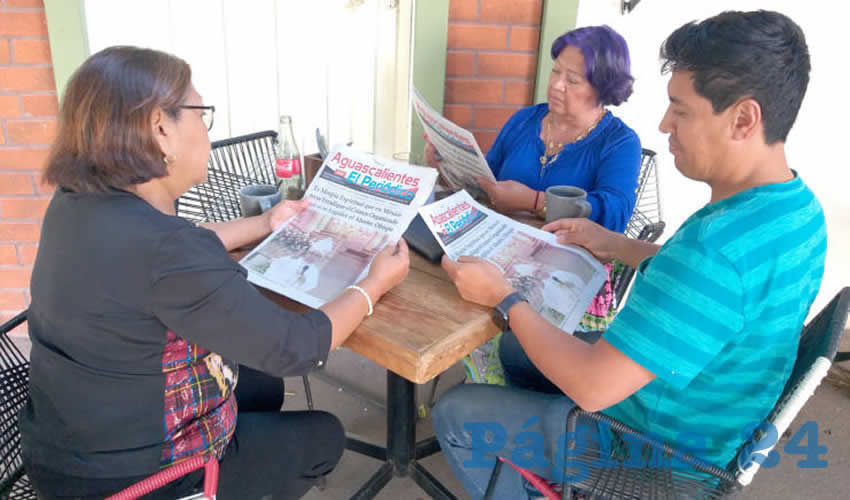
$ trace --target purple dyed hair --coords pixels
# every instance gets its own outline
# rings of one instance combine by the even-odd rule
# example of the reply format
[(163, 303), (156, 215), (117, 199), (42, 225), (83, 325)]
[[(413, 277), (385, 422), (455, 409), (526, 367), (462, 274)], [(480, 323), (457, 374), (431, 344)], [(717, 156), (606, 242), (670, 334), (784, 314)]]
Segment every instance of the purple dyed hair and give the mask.
[(618, 105), (626, 101), (632, 93), (634, 79), (630, 73), (630, 59), (627, 43), (623, 37), (607, 25), (578, 28), (570, 31), (557, 38), (552, 45), (551, 52), (552, 60), (556, 59), (566, 46), (575, 46), (583, 53), (585, 67), (585, 76), (592, 87), (596, 90), (599, 102), (603, 105)]

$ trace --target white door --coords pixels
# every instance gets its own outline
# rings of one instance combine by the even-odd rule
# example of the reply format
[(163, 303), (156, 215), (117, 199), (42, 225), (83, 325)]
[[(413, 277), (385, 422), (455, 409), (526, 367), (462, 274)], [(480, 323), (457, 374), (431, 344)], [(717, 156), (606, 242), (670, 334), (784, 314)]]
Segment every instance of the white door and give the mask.
[(84, 5), (89, 46), (92, 53), (112, 45), (134, 45), (166, 51), (185, 59), (192, 67), (194, 84), (206, 103), (216, 106), (215, 124), (210, 136), (214, 140), (269, 129), (277, 130), (279, 114), (292, 115), (297, 140), (304, 155), (316, 151), (315, 130), (319, 128), (331, 144), (353, 141), (356, 148), (388, 156), (408, 148), (410, 129), (408, 94), (412, 0), (148, 0), (141, 2), (122, 0), (86, 0)]

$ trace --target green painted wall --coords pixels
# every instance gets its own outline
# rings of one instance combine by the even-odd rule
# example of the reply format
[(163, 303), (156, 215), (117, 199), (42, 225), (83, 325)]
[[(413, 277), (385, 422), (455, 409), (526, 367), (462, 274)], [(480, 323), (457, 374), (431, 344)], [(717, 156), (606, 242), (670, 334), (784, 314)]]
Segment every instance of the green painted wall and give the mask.
[[(442, 112), (444, 103), (445, 73), (447, 45), (449, 0), (416, 0), (414, 16), (413, 84), (429, 104), (436, 110)], [(423, 130), (416, 115), (412, 113), (410, 162), (422, 164), (424, 141), (422, 138)]]
[(44, 0), (45, 12), (47, 20), (49, 41), (52, 57), (52, 62), (58, 97), (61, 101), (64, 94), (65, 86), (73, 73), (89, 55), (89, 50), (85, 24), (83, 0)]
[(557, 37), (576, 27), (576, 23), (579, 0), (544, 0), (543, 12), (541, 24), (541, 31), (534, 97), (534, 103), (546, 102), (546, 89), (552, 66), (552, 60), (549, 52), (552, 44)]

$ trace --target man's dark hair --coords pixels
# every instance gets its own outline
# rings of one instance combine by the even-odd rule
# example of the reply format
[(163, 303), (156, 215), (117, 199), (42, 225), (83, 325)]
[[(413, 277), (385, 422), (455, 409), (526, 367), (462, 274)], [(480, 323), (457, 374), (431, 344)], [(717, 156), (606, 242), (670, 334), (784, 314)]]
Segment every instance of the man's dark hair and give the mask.
[(663, 61), (662, 72), (677, 71), (693, 72), (694, 90), (711, 102), (715, 113), (719, 113), (743, 98), (750, 97), (757, 101), (761, 108), (766, 144), (770, 145), (780, 141), (785, 142), (798, 113), (809, 82), (810, 62), (808, 49), (802, 29), (788, 17), (780, 13), (761, 10), (752, 12), (725, 12), (698, 23), (691, 22), (675, 30), (662, 44), (660, 54)]

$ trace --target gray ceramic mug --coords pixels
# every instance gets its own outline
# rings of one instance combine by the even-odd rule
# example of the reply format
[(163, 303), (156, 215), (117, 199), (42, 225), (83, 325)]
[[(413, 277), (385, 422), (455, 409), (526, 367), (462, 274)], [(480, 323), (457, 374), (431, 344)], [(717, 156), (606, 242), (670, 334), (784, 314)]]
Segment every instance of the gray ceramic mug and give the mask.
[(243, 218), (258, 215), (268, 210), (277, 203), (281, 201), (281, 194), (274, 185), (268, 184), (255, 184), (242, 187), (239, 193), (240, 206)]
[(558, 219), (576, 217), (588, 217), (591, 215), (592, 207), (586, 199), (588, 194), (582, 189), (578, 187), (565, 185), (558, 185), (547, 188), (545, 194), (545, 218), (546, 222), (551, 222)]

